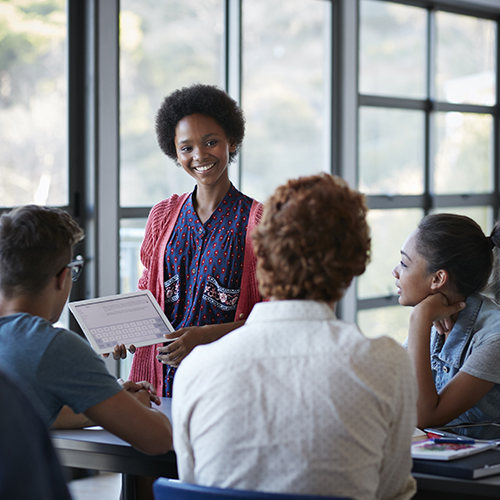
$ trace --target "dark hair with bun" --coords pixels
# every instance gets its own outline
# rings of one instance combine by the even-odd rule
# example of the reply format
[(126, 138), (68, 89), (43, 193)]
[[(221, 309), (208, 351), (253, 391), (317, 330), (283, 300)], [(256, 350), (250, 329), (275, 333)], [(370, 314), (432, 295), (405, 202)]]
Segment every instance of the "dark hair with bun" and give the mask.
[(495, 224), (490, 236), (486, 236), (479, 225), (469, 217), (454, 214), (442, 213), (429, 215), (423, 218), (418, 227), (416, 247), (418, 253), (424, 257), (427, 262), (427, 269), (430, 274), (444, 268), (448, 273), (452, 284), (457, 292), (467, 297), (472, 293), (484, 290), (492, 273), (494, 262), (494, 254), (492, 250), (496, 247), (500, 247), (500, 221)]

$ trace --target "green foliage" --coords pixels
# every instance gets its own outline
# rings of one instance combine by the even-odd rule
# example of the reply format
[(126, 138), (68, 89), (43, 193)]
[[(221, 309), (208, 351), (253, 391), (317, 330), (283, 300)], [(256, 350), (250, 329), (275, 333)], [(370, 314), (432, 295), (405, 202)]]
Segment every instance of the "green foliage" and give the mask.
[(53, 43), (63, 42), (65, 38), (65, 28), (64, 1), (56, 0), (49, 2), (14, 0), (1, 0), (0, 5), (0, 67), (2, 71), (12, 72), (21, 69), (26, 65), (37, 65), (45, 56)]
[(34, 202), (61, 205), (67, 202), (66, 114), (67, 110), (66, 99), (67, 91), (66, 68), (66, 17), (64, 0), (41, 1), (33, 0), (0, 0), (0, 195), (1, 205), (8, 206)]

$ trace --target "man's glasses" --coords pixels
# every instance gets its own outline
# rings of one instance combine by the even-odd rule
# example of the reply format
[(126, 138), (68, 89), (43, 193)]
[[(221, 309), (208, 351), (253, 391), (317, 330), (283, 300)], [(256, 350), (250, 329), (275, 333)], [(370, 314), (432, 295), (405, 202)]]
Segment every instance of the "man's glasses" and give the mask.
[(79, 255), (69, 263), (66, 267), (71, 269), (71, 278), (73, 282), (77, 281), (83, 269), (84, 263), (84, 259)]

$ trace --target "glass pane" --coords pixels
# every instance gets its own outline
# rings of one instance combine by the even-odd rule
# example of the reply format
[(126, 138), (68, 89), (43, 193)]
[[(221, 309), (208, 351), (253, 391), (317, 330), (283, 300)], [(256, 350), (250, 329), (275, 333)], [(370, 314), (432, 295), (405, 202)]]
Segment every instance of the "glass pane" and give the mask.
[(431, 210), (431, 213), (452, 213), (462, 215), (469, 217), (479, 224), (486, 235), (489, 235), (493, 226), (493, 211), (492, 207), (482, 206), (477, 207), (454, 207), (438, 208)]
[(62, 206), (68, 205), (67, 131), (67, 84), (66, 67), (67, 51), (66, 46), (67, 32), (66, 5), (64, 0), (51, 0), (46, 2), (19, 0), (0, 1), (0, 206), (11, 206), (31, 203)]
[(371, 252), (371, 260), (364, 274), (358, 278), (357, 283), (358, 298), (362, 299), (387, 296), (396, 294), (395, 279), (392, 275), (392, 270), (400, 260), (400, 250), (407, 237), (417, 226), (423, 215), (423, 211), (419, 209), (395, 209), (393, 210), (370, 210), (368, 214), (368, 221), (370, 226), (372, 243)]
[(491, 115), (483, 115), (468, 113), (450, 112), (446, 113), (435, 113), (434, 118), (435, 131), (434, 180), (434, 190), (436, 194), (454, 194), (491, 192), (493, 188), (493, 119)]
[(359, 87), (360, 94), (392, 96), (393, 97), (422, 98), (426, 96), (426, 22), (427, 13), (424, 9), (387, 2), (368, 0), (362, 0), (360, 7)]
[(328, 169), (328, 86), (329, 72), (327, 64), (329, 49), (329, 22), (330, 2), (311, 0), (290, 0), (277, 4), (266, 0), (243, 0), (243, 85), (242, 102), (247, 121), (247, 129), (242, 151), (242, 189), (248, 195), (264, 202), (277, 186), (290, 178), (320, 172)]
[(497, 30), (495, 21), (444, 12), (436, 12), (436, 96), (438, 100), (456, 103), (464, 103), (486, 105), (494, 105), (496, 101), (496, 44)]
[(374, 309), (362, 310), (357, 312), (357, 322), (359, 327), (366, 337), (371, 338), (377, 337), (385, 335), (391, 337), (400, 344), (406, 339), (408, 331), (409, 316), (411, 312), (412, 308), (399, 305)]
[(359, 189), (365, 193), (373, 195), (382, 194), (403, 194), (407, 195), (422, 194), (424, 187), (423, 181), (424, 171), (424, 113), (420, 111), (367, 107), (361, 107), (359, 113)]
[(157, 144), (155, 132), (155, 115), (164, 97), (174, 90), (197, 82), (222, 85), (222, 42), (224, 33), (223, 0), (167, 0), (159, 2), (152, 0), (121, 0), (120, 27), (120, 152), (121, 159), (120, 180), (121, 206), (150, 206), (175, 192), (180, 193), (192, 190), (193, 180), (162, 153)]
[[(140, 260), (140, 249), (144, 236), (146, 223), (147, 219), (142, 218), (136, 219), (122, 219), (120, 222), (120, 293), (132, 292), (137, 290), (137, 284), (144, 268)], [(120, 375), (124, 380), (128, 380), (133, 358), (130, 354), (124, 360), (120, 360)]]
[(120, 293), (125, 293), (137, 290), (137, 286), (138, 280), (142, 274), (143, 266), (140, 260), (140, 249), (144, 236), (146, 219), (141, 218), (139, 219), (122, 219), (120, 225), (120, 280), (121, 282)]

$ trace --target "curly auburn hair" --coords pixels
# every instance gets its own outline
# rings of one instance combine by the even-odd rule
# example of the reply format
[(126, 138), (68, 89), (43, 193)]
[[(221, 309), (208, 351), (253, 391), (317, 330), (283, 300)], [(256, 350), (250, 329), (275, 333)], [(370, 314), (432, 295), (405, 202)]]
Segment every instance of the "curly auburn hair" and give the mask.
[(362, 194), (349, 188), (343, 179), (323, 173), (318, 175), (298, 178), (280, 186), (265, 204), (262, 220), (252, 235), (254, 251), (257, 257), (257, 274), (260, 292), (264, 297), (282, 300), (301, 299), (335, 302), (340, 299), (354, 277), (363, 274), (369, 257), (371, 239), (366, 219), (367, 208)]
[(224, 130), (230, 142), (236, 145), (235, 151), (229, 153), (229, 164), (233, 161), (240, 150), (245, 131), (245, 118), (242, 110), (236, 102), (226, 92), (215, 86), (200, 84), (196, 84), (191, 86), (176, 90), (165, 98), (156, 115), (156, 131), (158, 143), (162, 151), (170, 158), (177, 162), (177, 154), (175, 144), (176, 127), (179, 121), (187, 116), (197, 113), (213, 118)]

